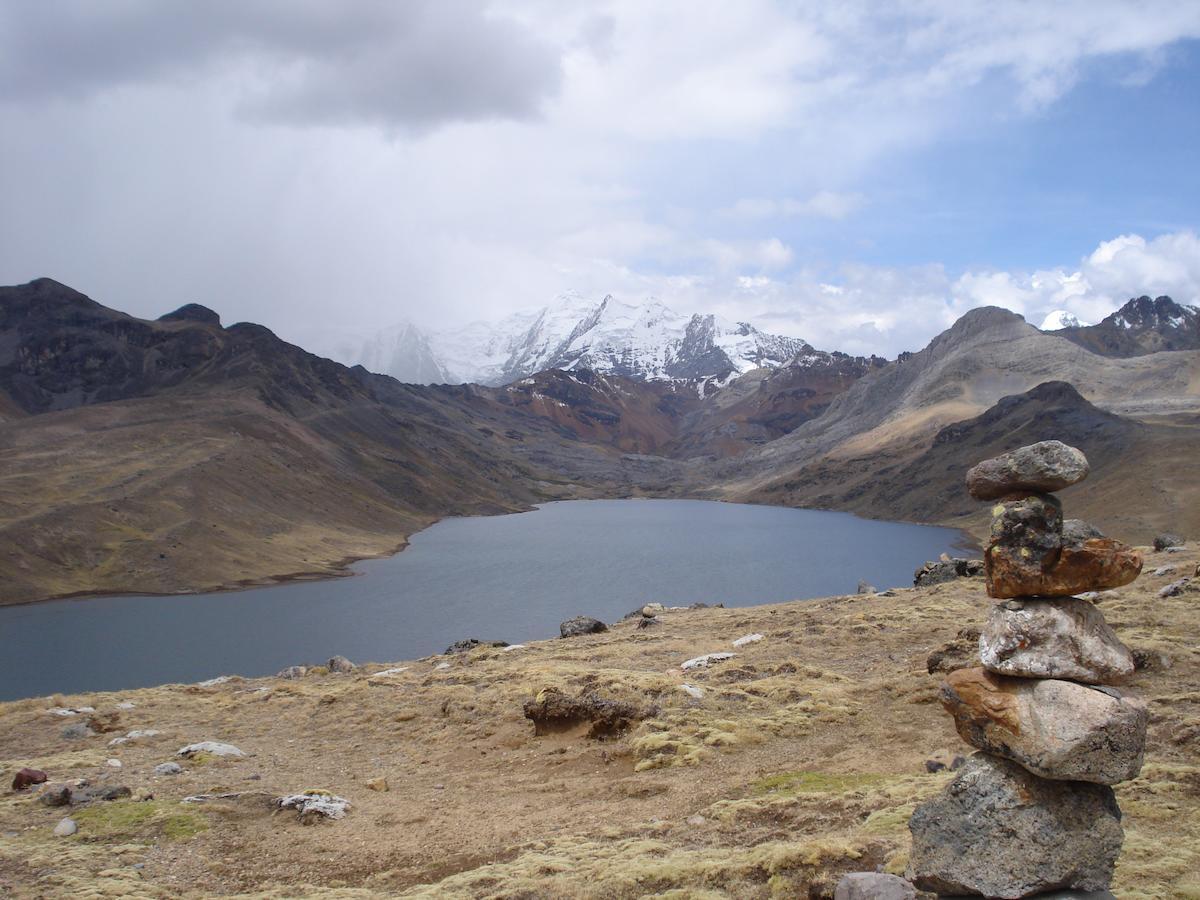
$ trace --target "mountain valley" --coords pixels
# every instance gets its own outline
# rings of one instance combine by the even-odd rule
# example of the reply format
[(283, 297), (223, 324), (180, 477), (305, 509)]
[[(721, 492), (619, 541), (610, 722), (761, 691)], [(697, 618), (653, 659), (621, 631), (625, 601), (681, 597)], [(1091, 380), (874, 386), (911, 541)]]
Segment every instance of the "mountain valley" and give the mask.
[[(0, 290), (0, 564), (2, 604), (98, 592), (172, 593), (339, 574), (350, 559), (393, 553), (413, 533), (444, 516), (516, 511), (546, 500), (636, 496), (705, 498), (848, 510), (865, 516), (955, 525), (979, 536), (985, 523), (958, 495), (963, 467), (1010, 444), (1063, 435), (1085, 449), (1095, 465), (1085, 515), (1133, 540), (1148, 541), (1156, 529), (1200, 530), (1196, 448), (1200, 434), (1200, 350), (1193, 347), (1126, 357), (1097, 355), (1058, 332), (1046, 334), (1000, 308), (975, 309), (919, 352), (891, 361), (804, 349), (785, 361), (720, 378), (647, 378), (583, 366), (536, 372), (502, 386), (421, 386), (319, 358), (245, 322), (222, 328), (216, 313), (194, 304), (151, 322), (124, 315), (48, 278)], [(1143, 339), (1171, 323), (1143, 328)], [(1153, 456), (1153, 468), (1133, 462)]]

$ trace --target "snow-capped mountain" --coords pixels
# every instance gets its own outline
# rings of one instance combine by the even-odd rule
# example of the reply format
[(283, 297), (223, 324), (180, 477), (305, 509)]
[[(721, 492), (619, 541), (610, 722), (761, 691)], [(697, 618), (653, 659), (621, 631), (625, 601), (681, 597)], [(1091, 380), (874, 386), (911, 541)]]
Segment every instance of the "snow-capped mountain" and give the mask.
[(402, 382), (428, 384), (433, 383), (445, 383), (454, 379), (431, 350), (428, 338), (413, 324), (405, 322), (380, 331), (362, 343), (357, 352), (355, 362), (373, 372), (389, 374)]
[(1084, 323), (1078, 317), (1066, 310), (1059, 309), (1051, 312), (1047, 315), (1039, 327), (1041, 331), (1053, 331), (1060, 330), (1064, 328), (1074, 328), (1083, 327)]
[[(804, 340), (763, 333), (747, 323), (734, 323), (712, 315), (680, 315), (653, 297), (640, 304), (628, 304), (609, 295), (598, 301), (567, 292), (540, 310), (515, 314), (493, 323), (478, 322), (457, 331), (436, 333), (425, 338), (410, 328), (401, 339), (383, 341), (383, 336), (374, 337), (352, 361), (407, 381), (417, 369), (428, 376), (422, 379), (500, 385), (552, 368), (568, 370), (580, 368), (647, 380), (680, 380), (723, 379), (761, 367), (775, 368), (812, 349)], [(419, 366), (406, 355), (412, 353), (422, 361)]]
[(1095, 325), (1064, 329), (1060, 335), (1092, 351), (1106, 356), (1127, 357), (1167, 351), (1200, 349), (1200, 307), (1177, 303), (1166, 295), (1152, 299), (1148, 296), (1140, 296), (1129, 300), (1119, 309)]

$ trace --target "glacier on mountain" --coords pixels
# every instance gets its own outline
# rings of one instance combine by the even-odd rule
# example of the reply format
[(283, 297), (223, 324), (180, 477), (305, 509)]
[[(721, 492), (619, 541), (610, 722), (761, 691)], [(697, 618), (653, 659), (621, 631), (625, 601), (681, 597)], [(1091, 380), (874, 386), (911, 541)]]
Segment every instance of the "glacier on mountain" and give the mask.
[(801, 339), (763, 333), (747, 323), (729, 321), (713, 315), (680, 315), (653, 297), (640, 304), (628, 304), (609, 295), (598, 301), (567, 292), (537, 311), (517, 313), (493, 323), (477, 322), (458, 330), (422, 335), (410, 324), (378, 334), (365, 343), (355, 359), (349, 361), (404, 380), (460, 382), (501, 385), (553, 367), (569, 371), (578, 368), (648, 380), (723, 381), (756, 368), (776, 368), (813, 349)]

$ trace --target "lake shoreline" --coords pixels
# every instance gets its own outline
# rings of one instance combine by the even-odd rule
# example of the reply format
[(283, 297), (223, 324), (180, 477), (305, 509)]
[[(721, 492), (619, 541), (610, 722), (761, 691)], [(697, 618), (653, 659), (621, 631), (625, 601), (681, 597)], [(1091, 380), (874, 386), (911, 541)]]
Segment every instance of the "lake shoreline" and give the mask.
[(812, 506), (792, 506), (710, 497), (675, 496), (669, 497), (639, 496), (591, 497), (547, 500), (524, 508), (460, 515), (438, 516), (410, 533), (399, 535), (399, 543), (388, 549), (375, 553), (344, 556), (318, 563), (323, 568), (300, 570), (280, 574), (166, 591), (145, 591), (130, 589), (88, 590), (51, 594), (41, 597), (8, 601), (0, 600), (0, 609), (29, 606), (64, 600), (83, 601), (113, 597), (154, 597), (167, 598), (214, 594), (235, 594), (244, 591), (314, 582), (333, 581), (360, 576), (351, 567), (361, 562), (394, 557), (410, 546), (411, 538), (448, 519), (479, 518), (529, 513), (551, 503), (626, 500), (702, 501), (771, 508), (843, 513), (865, 521), (943, 528), (959, 532), (960, 538), (952, 543), (951, 548), (980, 557), (983, 551), (981, 538), (960, 525), (905, 519), (875, 517), (833, 508)]

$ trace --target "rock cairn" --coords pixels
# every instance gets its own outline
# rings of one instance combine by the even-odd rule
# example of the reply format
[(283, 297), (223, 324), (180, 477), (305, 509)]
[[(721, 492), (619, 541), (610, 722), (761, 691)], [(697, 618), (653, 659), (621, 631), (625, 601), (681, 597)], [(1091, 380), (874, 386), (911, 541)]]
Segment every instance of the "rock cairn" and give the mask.
[(1052, 493), (1083, 480), (1090, 470), (1082, 452), (1057, 441), (1045, 441), (981, 463), (967, 473), (967, 488), (974, 498), (994, 502), (991, 535), (985, 558), (987, 593), (996, 600), (978, 640), (981, 667), (953, 670), (941, 687), (941, 700), (962, 738), (978, 749), (942, 795), (918, 807), (910, 821), (913, 843), (909, 877), (920, 888), (941, 893), (1017, 899), (1053, 889), (1107, 890), (1124, 836), (1112, 785), (1137, 776), (1142, 764), (1148, 715), (1144, 703), (1110, 686), (1132, 677), (1135, 659), (1091, 602), (1072, 595), (1119, 587), (1132, 581), (1141, 572), (1141, 555), (1079, 520), (1063, 520), (1062, 504)]

